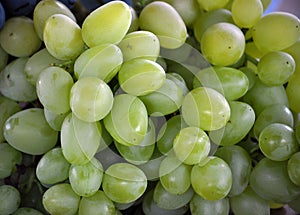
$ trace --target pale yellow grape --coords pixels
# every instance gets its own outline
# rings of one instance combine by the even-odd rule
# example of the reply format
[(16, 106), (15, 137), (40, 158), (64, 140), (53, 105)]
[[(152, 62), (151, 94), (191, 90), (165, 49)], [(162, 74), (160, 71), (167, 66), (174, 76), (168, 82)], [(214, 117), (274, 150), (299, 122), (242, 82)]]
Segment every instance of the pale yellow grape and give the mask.
[(232, 6), (231, 10), (233, 19), (236, 24), (241, 28), (249, 28), (253, 26), (261, 17), (263, 13), (263, 6), (261, 0), (234, 0)]
[(121, 41), (128, 31), (131, 24), (132, 16), (130, 8), (127, 4), (121, 1), (113, 1), (99, 7), (89, 14), (85, 19), (82, 25), (82, 36), (85, 43), (90, 47), (102, 44), (109, 43), (116, 44)]
[(158, 57), (160, 52), (160, 45), (159, 40), (156, 35), (149, 31), (145, 31), (139, 30), (140, 31), (135, 31), (130, 33), (126, 35), (118, 45), (122, 52), (124, 62), (136, 58), (140, 58), (147, 59), (155, 61)]
[(228, 23), (221, 22), (213, 25), (206, 29), (202, 36), (200, 44), (201, 44), (201, 51), (204, 56), (211, 64), (219, 66), (228, 66), (233, 64), (237, 62), (242, 56), (244, 52), (245, 46), (245, 38), (243, 32), (236, 26), (232, 24)]
[(60, 14), (55, 14), (48, 18), (45, 24), (43, 36), (45, 45), (50, 54), (56, 58), (62, 60), (71, 60), (77, 57), (83, 52), (84, 48), (84, 43), (82, 39), (81, 32), (79, 25), (66, 15)]
[(230, 0), (197, 0), (199, 5), (200, 5), (200, 7), (204, 9), (206, 11), (211, 11), (213, 10), (222, 8), (226, 6), (229, 1)]
[(178, 48), (185, 43), (187, 35), (187, 30), (184, 22), (181, 17), (175, 9), (170, 4), (160, 1), (156, 1), (150, 3), (144, 7), (140, 14), (139, 19), (140, 29), (145, 30), (153, 32), (159, 39), (161, 47), (172, 49)]
[(264, 16), (253, 26), (252, 31), (253, 40), (256, 45), (260, 50), (264, 52), (271, 51), (276, 51), (284, 49), (292, 45), (299, 39), (300, 35), (300, 22), (299, 18), (294, 15), (290, 13), (284, 12), (273, 12)]

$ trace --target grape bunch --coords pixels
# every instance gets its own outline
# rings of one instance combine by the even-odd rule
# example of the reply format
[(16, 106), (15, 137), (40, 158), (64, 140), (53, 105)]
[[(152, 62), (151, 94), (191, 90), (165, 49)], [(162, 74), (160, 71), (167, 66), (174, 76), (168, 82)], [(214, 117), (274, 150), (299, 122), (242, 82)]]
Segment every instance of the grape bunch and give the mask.
[(288, 207), (300, 213), (300, 93), (300, 19), (289, 12), (276, 12), (264, 13), (270, 4), (270, 0), (188, 0), (84, 1), (62, 1), (52, 0), (30, 1), (1, 1), (0, 8), (0, 123), (0, 214), (27, 214), (80, 215), (103, 214), (111, 215), (124, 214), (210, 215), (249, 214), (268, 215), (278, 208)]

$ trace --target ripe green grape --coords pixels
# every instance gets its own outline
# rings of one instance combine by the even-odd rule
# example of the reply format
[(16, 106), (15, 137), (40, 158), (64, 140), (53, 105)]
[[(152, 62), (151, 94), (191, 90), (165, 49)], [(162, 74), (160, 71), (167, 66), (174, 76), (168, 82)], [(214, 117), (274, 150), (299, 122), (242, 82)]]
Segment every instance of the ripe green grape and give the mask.
[(189, 189), (191, 184), (190, 179), (191, 170), (192, 166), (183, 163), (174, 156), (171, 155), (171, 156), (164, 157), (159, 166), (159, 177), (160, 182), (163, 187), (168, 193), (176, 195), (180, 195), (184, 193)]
[(232, 184), (232, 173), (230, 168), (228, 164), (222, 159), (214, 156), (210, 156), (201, 163), (193, 166), (191, 173), (191, 184), (195, 192), (203, 198), (207, 200), (219, 200), (227, 196), (230, 191)]
[[(68, 162), (64, 157), (62, 151), (61, 147), (57, 147), (52, 149), (43, 155), (39, 161), (36, 168), (36, 175), (39, 181), (44, 184), (49, 185), (55, 184), (61, 182), (62, 182), (67, 179), (68, 179), (69, 175), (70, 164)], [(54, 175), (53, 172), (57, 172)]]
[(72, 164), (84, 164), (89, 162), (97, 152), (101, 139), (101, 127), (99, 121), (95, 122), (87, 122), (79, 119), (73, 113), (69, 113), (65, 118), (63, 122), (60, 135), (62, 152), (67, 161)]
[(42, 41), (43, 39), (43, 34), (44, 28), (46, 21), (51, 15), (58, 14), (63, 14), (69, 17), (74, 21), (76, 21), (76, 18), (69, 8), (61, 2), (56, 0), (42, 0), (37, 3), (34, 9), (33, 14), (34, 27), (37, 34)]
[(44, 116), (43, 109), (39, 108), (29, 108), (16, 113), (9, 117), (5, 123), (4, 128), (4, 136), (8, 143), (15, 148), (20, 151), (29, 154), (34, 155), (38, 155), (43, 154), (51, 149), (56, 145), (58, 137), (58, 132), (52, 129), (48, 124)]
[(153, 61), (145, 59), (133, 59), (123, 63), (120, 70), (118, 74), (118, 78), (120, 86), (126, 93), (137, 96), (141, 96), (149, 94), (159, 89), (164, 83), (166, 76), (164, 69), (157, 63)]
[(251, 171), (252, 169), (252, 161), (250, 156), (247, 151), (240, 146), (236, 145), (231, 145), (233, 146), (225, 146), (217, 149), (217, 150), (214, 155), (223, 159), (229, 166), (231, 170), (232, 174), (232, 186), (228, 196), (233, 197), (231, 196), (236, 196), (240, 194), (245, 190), (248, 185), (249, 180)]
[(216, 0), (212, 1), (208, 0), (197, 0), (198, 4), (199, 2), (200, 7), (206, 11), (211, 11), (213, 10), (222, 8), (226, 6), (226, 4), (230, 1), (228, 0)]
[(79, 56), (83, 51), (85, 45), (81, 35), (81, 28), (76, 22), (66, 15), (62, 14), (54, 14), (47, 19), (45, 25), (43, 35), (44, 42), (47, 49), (51, 55), (58, 59), (63, 60), (72, 60)]
[(230, 23), (221, 22), (221, 23), (214, 24), (207, 28), (203, 34), (201, 38), (200, 44), (202, 53), (207, 60), (212, 64), (218, 66), (229, 66), (237, 62), (242, 56), (244, 52), (245, 46), (245, 38), (243, 32), (236, 26)]
[[(93, 47), (102, 44), (110, 43), (111, 44), (116, 44), (120, 42), (126, 34), (131, 24), (132, 16), (130, 8), (127, 4), (121, 1), (112, 1), (101, 6), (96, 9), (89, 14), (84, 20), (82, 26), (82, 36), (84, 41), (89, 47)], [(119, 16), (115, 16), (116, 13)]]
[(258, 163), (253, 169), (250, 176), (250, 185), (254, 192), (267, 201), (271, 201), (279, 203), (287, 203), (299, 196), (300, 192), (300, 187), (295, 185), (290, 179), (288, 175), (287, 165), (287, 161), (273, 161), (267, 158), (262, 158)]
[(294, 73), (295, 72), (295, 68), (296, 66), (295, 61), (291, 55), (285, 52), (279, 51), (272, 51), (274, 52), (269, 52), (264, 55), (260, 60), (257, 65), (257, 68), (258, 76), (263, 83), (270, 86), (275, 85), (281, 85), (286, 83)]
[(16, 169), (16, 165), (20, 165), (22, 160), (22, 153), (6, 143), (0, 143), (0, 179), (3, 179), (9, 176), (13, 173), (14, 173)]
[(272, 12), (265, 15), (253, 26), (252, 30), (252, 34), (253, 40), (256, 45), (260, 50), (264, 52), (273, 51), (278, 51), (286, 48), (292, 45), (299, 39), (300, 33), (300, 22), (299, 18), (291, 13), (285, 12)]
[(101, 132), (101, 139), (97, 152), (99, 152), (103, 150), (109, 146), (113, 141), (113, 139), (106, 129), (104, 125), (102, 119), (100, 122), (102, 134)]
[(198, 87), (189, 92), (185, 97), (182, 104), (182, 114), (183, 118), (188, 125), (198, 127), (206, 131), (210, 131), (219, 129), (225, 126), (230, 117), (230, 107), (227, 101), (224, 96), (215, 90), (210, 88), (202, 87)]
[(298, 143), (295, 136), (294, 130), (290, 127), (284, 124), (278, 123), (272, 123), (263, 129), (260, 134), (259, 137), (258, 142), (259, 140), (259, 146), (263, 154), (268, 158), (275, 161), (283, 161), (289, 159), (292, 155), (298, 151), (299, 147)]
[(28, 82), (25, 75), (24, 70), (25, 65), (29, 58), (25, 57), (23, 58), (17, 58), (10, 62), (4, 69), (0, 74), (0, 91), (2, 95), (15, 101), (30, 102), (36, 100), (37, 98), (35, 87)]
[(36, 90), (39, 101), (42, 103), (43, 107), (49, 110), (54, 113), (59, 114), (67, 113), (70, 109), (70, 91), (74, 83), (72, 76), (68, 72), (63, 69), (59, 67), (48, 67), (41, 72), (37, 80), (36, 86)]
[(139, 145), (143, 140), (146, 134), (148, 126), (148, 116), (146, 108), (142, 101), (138, 97), (128, 94), (121, 94), (114, 97), (113, 107), (108, 115), (103, 119), (104, 125), (107, 130), (110, 134), (116, 141), (120, 143), (128, 146), (133, 145)]
[(170, 80), (171, 80), (180, 87), (182, 88), (183, 92), (184, 96), (185, 95), (189, 92), (189, 90), (183, 77), (179, 74), (175, 72), (168, 72), (167, 74), (166, 72), (166, 77)]
[(21, 201), (20, 191), (19, 193), (18, 189), (10, 185), (1, 185), (0, 188), (0, 214), (7, 215), (11, 214), (19, 208)]
[(228, 215), (230, 209), (229, 200), (228, 198), (224, 198), (219, 200), (211, 201), (213, 200), (206, 200), (204, 199), (200, 196), (196, 194), (194, 194), (194, 195), (189, 204), (189, 205), (191, 212), (192, 215), (197, 215), (201, 214), (210, 215)]
[(255, 25), (257, 21), (259, 21), (263, 14), (263, 5), (261, 1), (262, 0), (237, 0), (233, 1), (231, 10), (233, 19), (237, 26), (241, 28), (250, 28)]
[(223, 145), (223, 146), (236, 144), (239, 142), (248, 134), (255, 122), (255, 114), (253, 109), (251, 106), (244, 102), (236, 101), (229, 101), (230, 109), (231, 114), (229, 120), (224, 127), (221, 128), (217, 130), (214, 130), (209, 132), (209, 136), (214, 143), (218, 145)]
[(77, 195), (87, 197), (91, 196), (96, 193), (99, 189), (101, 185), (103, 176), (103, 169), (102, 165), (96, 158), (92, 158), (88, 163), (79, 165), (72, 164), (69, 171), (69, 180), (72, 188)]
[(55, 113), (51, 111), (44, 107), (44, 112), (45, 118), (51, 128), (56, 131), (60, 131), (61, 129), (62, 124), (65, 118), (69, 113), (69, 112), (64, 113), (60, 114)]
[(127, 163), (115, 163), (107, 168), (107, 170), (105, 171), (102, 183), (102, 187), (105, 194), (113, 201), (119, 203), (129, 203), (136, 200), (143, 195), (146, 189), (147, 185), (147, 179), (145, 175), (142, 170), (135, 166), (131, 164)]
[(286, 90), (287, 97), (288, 99), (290, 109), (296, 112), (300, 112), (300, 97), (298, 91), (299, 93), (300, 87), (300, 75), (296, 75), (292, 76), (287, 85)]
[(110, 215), (115, 214), (116, 209), (115, 208), (114, 204), (106, 195), (103, 191), (99, 190), (93, 195), (88, 197), (82, 197), (82, 199), (80, 201), (78, 215), (86, 215), (93, 214), (106, 215)]
[(297, 74), (299, 73), (300, 61), (300, 55), (298, 49), (299, 51), (300, 43), (300, 39), (298, 39), (293, 45), (283, 50), (285, 52), (292, 56), (295, 61), (296, 67), (295, 72), (298, 71)]
[(254, 42), (253, 41), (249, 41), (247, 42), (246, 43), (245, 50), (245, 54), (250, 56), (254, 58), (255, 59), (259, 60), (265, 53), (264, 53), (258, 49)]
[(127, 34), (121, 41), (118, 45), (118, 46), (121, 50), (123, 55), (124, 62), (137, 58), (139, 58), (146, 59), (154, 61), (158, 58), (160, 50), (160, 44), (157, 36), (151, 32), (147, 31), (139, 30), (140, 31), (135, 31)]
[(1, 58), (0, 65), (0, 71), (2, 71), (5, 67), (7, 65), (9, 56), (7, 52), (2, 48), (1, 43), (0, 45), (0, 60)]
[(112, 108), (114, 99), (113, 94), (109, 86), (102, 80), (98, 78), (94, 77), (85, 77), (77, 81), (72, 87), (70, 93), (70, 106), (73, 113), (80, 119), (84, 121), (91, 122), (99, 121), (105, 117), (109, 113)]
[(179, 47), (185, 43), (187, 35), (187, 30), (184, 22), (179, 14), (174, 7), (169, 4), (162, 1), (156, 1), (148, 4), (143, 8), (139, 16), (139, 21), (140, 29), (143, 30), (149, 31), (153, 33), (158, 37), (161, 47), (170, 49), (174, 49)]
[(43, 215), (43, 213), (33, 208), (27, 207), (21, 207), (17, 209), (12, 215)]
[(300, 164), (299, 166), (300, 160), (300, 152), (297, 152), (293, 154), (288, 161), (287, 168), (289, 177), (293, 183), (297, 185), (298, 186), (300, 186)]
[(3, 49), (9, 54), (16, 57), (28, 57), (37, 51), (38, 51), (41, 46), (42, 42), (39, 38), (35, 31), (33, 21), (31, 18), (23, 16), (16, 17), (12, 17), (6, 20), (5, 24), (3, 28), (0, 32), (0, 43)]
[(43, 205), (46, 210), (51, 214), (64, 215), (71, 215), (75, 214), (78, 210), (79, 206), (80, 198), (72, 189), (71, 185), (66, 183), (61, 183), (63, 184), (58, 184), (54, 185), (48, 189), (47, 189), (43, 195)]
[(110, 44), (100, 44), (102, 45), (95, 46), (84, 51), (76, 60), (74, 66), (74, 72), (77, 79), (80, 79), (84, 77), (91, 76), (96, 77), (101, 79), (107, 83), (116, 75), (120, 68), (123, 61), (123, 56), (121, 50), (116, 45)]

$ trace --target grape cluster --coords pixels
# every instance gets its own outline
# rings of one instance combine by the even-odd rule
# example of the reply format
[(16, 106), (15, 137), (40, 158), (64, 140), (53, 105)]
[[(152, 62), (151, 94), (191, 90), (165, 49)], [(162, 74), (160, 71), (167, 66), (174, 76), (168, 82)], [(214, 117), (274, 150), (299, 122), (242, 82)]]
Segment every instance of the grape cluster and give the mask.
[(299, 93), (300, 83), (300, 19), (289, 12), (274, 12), (264, 14), (271, 0), (200, 0), (72, 1), (43, 0), (39, 1), (8, 1), (0, 0), (0, 129), (0, 214), (31, 214), (80, 215), (103, 214), (111, 215), (126, 214), (208, 215), (249, 214), (268, 215), (276, 208), (289, 207), (299, 213), (300, 187), (300, 97)]

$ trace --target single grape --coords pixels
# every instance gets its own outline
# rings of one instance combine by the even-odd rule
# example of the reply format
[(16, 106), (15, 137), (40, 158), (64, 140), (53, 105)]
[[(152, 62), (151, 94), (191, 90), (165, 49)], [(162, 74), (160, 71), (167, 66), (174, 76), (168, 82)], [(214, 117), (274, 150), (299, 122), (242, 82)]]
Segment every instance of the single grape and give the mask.
[(289, 177), (293, 183), (295, 183), (298, 187), (300, 184), (300, 170), (299, 166), (300, 158), (300, 152), (297, 152), (293, 154), (288, 161), (287, 168)]
[(9, 176), (16, 171), (16, 165), (20, 165), (22, 161), (22, 153), (6, 143), (0, 143), (0, 179), (3, 179)]
[(14, 187), (10, 185), (1, 185), (0, 188), (0, 214), (7, 215), (11, 214), (17, 210), (20, 205), (21, 201), (20, 192)]
[(259, 60), (265, 53), (258, 49), (254, 42), (253, 41), (249, 41), (247, 42), (246, 43), (245, 50), (245, 54), (252, 57), (257, 60)]
[(292, 111), (299, 112), (300, 110), (300, 97), (298, 91), (299, 93), (300, 87), (300, 75), (295, 75), (291, 77), (286, 87), (286, 93), (289, 104), (289, 106)]

